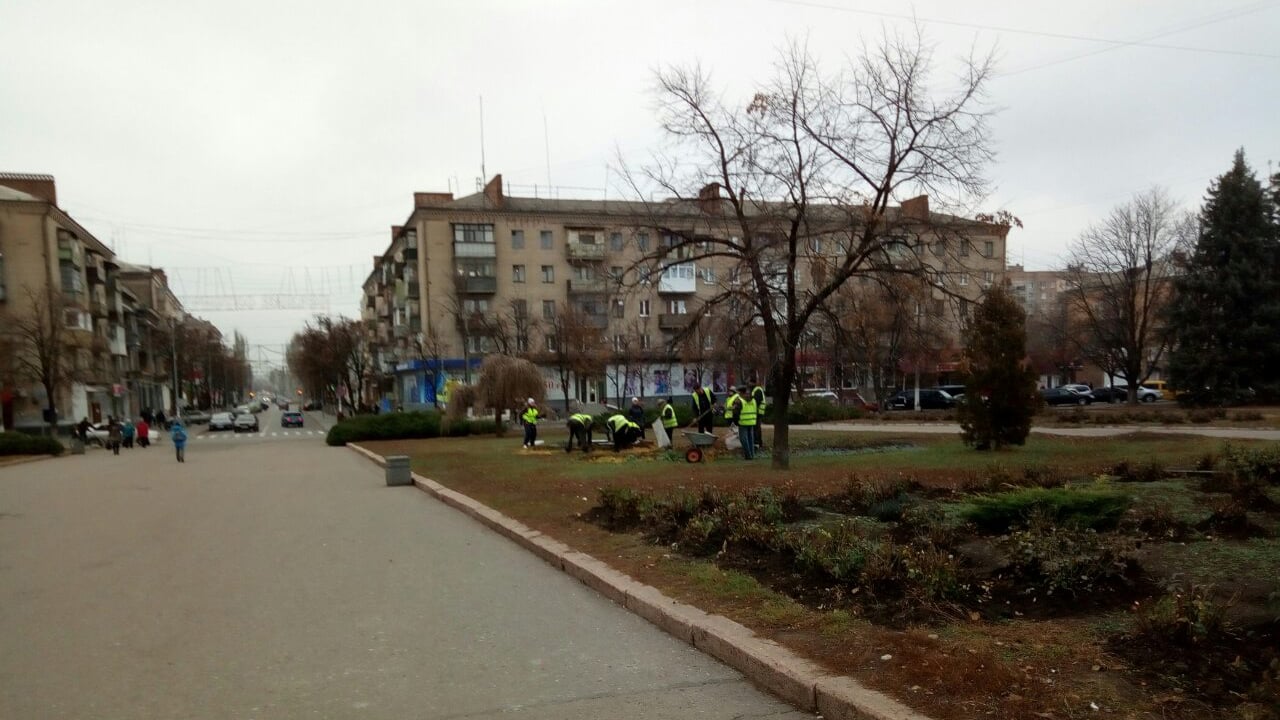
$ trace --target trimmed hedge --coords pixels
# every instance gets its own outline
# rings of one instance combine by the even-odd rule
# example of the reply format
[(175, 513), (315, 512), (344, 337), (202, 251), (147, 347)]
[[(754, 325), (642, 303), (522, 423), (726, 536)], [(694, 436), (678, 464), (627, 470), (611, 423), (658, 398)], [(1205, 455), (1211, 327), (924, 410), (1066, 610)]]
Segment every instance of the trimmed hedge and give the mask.
[(340, 446), (348, 443), (369, 440), (418, 439), (439, 437), (441, 433), (441, 415), (436, 412), (394, 412), (375, 415), (357, 415), (345, 419), (332, 426), (325, 441), (329, 446)]
[(1060, 487), (1049, 488), (1031, 487), (975, 498), (962, 514), (964, 519), (972, 523), (987, 534), (1003, 534), (1020, 527), (1024, 527), (1037, 515), (1058, 523), (1096, 530), (1114, 527), (1132, 501), (1127, 494), (1108, 487), (1092, 487), (1082, 488)]
[(0, 456), (19, 455), (61, 455), (64, 451), (64, 447), (56, 438), (42, 435), (30, 435), (18, 432), (2, 432), (0, 436)]

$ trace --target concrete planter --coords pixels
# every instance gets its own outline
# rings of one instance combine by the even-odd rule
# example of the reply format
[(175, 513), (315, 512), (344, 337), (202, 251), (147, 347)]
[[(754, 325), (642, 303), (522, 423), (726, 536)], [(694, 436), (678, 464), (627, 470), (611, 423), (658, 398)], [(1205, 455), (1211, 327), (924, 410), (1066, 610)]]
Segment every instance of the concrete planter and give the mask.
[(410, 469), (410, 458), (407, 456), (387, 456), (386, 461), (385, 472), (386, 486), (408, 486), (413, 484)]

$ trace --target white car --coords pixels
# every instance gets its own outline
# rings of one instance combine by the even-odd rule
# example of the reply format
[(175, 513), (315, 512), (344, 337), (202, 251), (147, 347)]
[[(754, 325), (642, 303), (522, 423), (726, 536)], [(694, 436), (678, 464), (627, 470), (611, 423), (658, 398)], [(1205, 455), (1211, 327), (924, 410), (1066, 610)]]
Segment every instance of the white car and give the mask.
[(233, 430), (235, 418), (231, 412), (220, 412), (212, 415), (208, 424), (209, 431)]
[[(1163, 399), (1163, 392), (1139, 385), (1137, 388), (1137, 399), (1141, 402), (1154, 402)], [(1127, 385), (1118, 384), (1114, 387), (1127, 391)]]
[(243, 431), (258, 432), (260, 428), (257, 416), (250, 413), (236, 416), (234, 423), (233, 430), (238, 433)]

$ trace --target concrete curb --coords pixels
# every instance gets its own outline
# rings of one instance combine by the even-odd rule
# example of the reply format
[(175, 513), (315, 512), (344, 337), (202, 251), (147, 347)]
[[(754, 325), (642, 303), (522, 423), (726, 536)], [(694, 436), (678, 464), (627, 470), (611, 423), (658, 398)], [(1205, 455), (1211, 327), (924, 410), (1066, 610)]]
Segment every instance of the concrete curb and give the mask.
[[(415, 473), (411, 475), (414, 485), (431, 496), (479, 521), (606, 597), (678, 639), (690, 644), (742, 673), (755, 684), (800, 709), (819, 713), (829, 720), (931, 720), (895, 700), (848, 677), (833, 675), (774, 641), (757, 636), (750, 629), (726, 617), (715, 615), (672, 599), (653, 587), (640, 583), (590, 555), (578, 551), (437, 482)], [(347, 444), (350, 449), (381, 466), (386, 466), (385, 458), (357, 445)]]

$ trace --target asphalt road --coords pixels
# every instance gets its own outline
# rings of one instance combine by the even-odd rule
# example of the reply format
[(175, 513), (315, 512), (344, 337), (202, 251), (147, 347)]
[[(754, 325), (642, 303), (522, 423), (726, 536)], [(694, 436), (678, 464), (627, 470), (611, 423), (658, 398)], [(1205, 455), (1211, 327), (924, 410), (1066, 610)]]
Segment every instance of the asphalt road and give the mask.
[(61, 458), (0, 468), (0, 718), (372, 718), (396, 720), (462, 718), (662, 718), (809, 717), (758, 691), (734, 671), (657, 630), (474, 522), (412, 488), (385, 488), (380, 469), (345, 449), (326, 448), (321, 438), (272, 436), (231, 440), (192, 439), (185, 464), (175, 463), (171, 445)]

